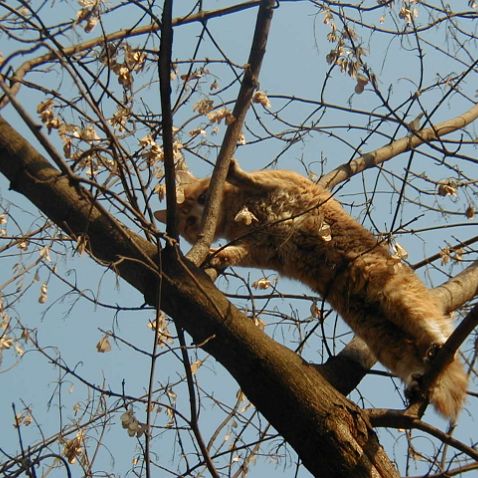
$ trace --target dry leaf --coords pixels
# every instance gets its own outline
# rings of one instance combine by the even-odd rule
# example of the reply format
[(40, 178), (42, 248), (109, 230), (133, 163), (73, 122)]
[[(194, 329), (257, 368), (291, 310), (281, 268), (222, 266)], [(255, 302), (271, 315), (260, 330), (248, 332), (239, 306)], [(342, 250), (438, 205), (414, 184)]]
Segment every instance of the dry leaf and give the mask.
[(192, 375), (195, 375), (197, 371), (203, 363), (203, 361), (201, 360), (196, 360), (196, 361), (192, 363), (190, 367)]
[(264, 108), (269, 108), (272, 106), (271, 105), (270, 101), (265, 92), (261, 91), (256, 91), (253, 96), (253, 102), (261, 104)]
[(456, 196), (457, 190), (456, 184), (452, 181), (443, 181), (439, 183), (437, 191), (440, 196), (446, 196), (450, 195), (452, 196)]
[(399, 242), (394, 242), (392, 246), (392, 251), (393, 253), (392, 258), (397, 258), (395, 259), (402, 260), (407, 259), (408, 255), (408, 253), (405, 248), (398, 243)]
[(270, 280), (266, 278), (262, 278), (257, 280), (252, 284), (252, 287), (255, 289), (265, 290), (272, 286), (272, 284)]
[(247, 226), (251, 225), (254, 222), (258, 222), (258, 220), (256, 216), (246, 207), (248, 206), (243, 206), (243, 208), (238, 212), (234, 218), (235, 223), (236, 222), (241, 223)]
[(318, 319), (321, 318), (322, 314), (321, 308), (317, 305), (317, 302), (313, 301), (310, 307), (310, 312), (312, 316), (313, 317)]
[(42, 304), (46, 303), (46, 302), (48, 298), (48, 287), (47, 283), (43, 282), (40, 288), (40, 295), (38, 299), (38, 302)]
[(475, 210), (473, 206), (471, 205), (469, 205), (466, 210), (465, 212), (465, 216), (469, 219), (473, 219), (475, 215)]
[(224, 120), (227, 125), (232, 124), (235, 120), (235, 118), (230, 110), (224, 107), (214, 111), (208, 112), (207, 116), (210, 122), (215, 123), (220, 123), (224, 118)]
[(325, 222), (323, 222), (319, 230), (319, 234), (324, 241), (327, 242), (331, 241), (332, 238), (331, 234), (331, 230), (330, 225)]
[(450, 260), (450, 254), (451, 252), (449, 247), (447, 247), (442, 249), (441, 248), (439, 255), (440, 253), (441, 263), (442, 265), (446, 265)]
[(109, 341), (109, 337), (106, 333), (99, 341), (96, 346), (97, 350), (97, 352), (102, 353), (106, 353), (111, 351), (111, 345)]

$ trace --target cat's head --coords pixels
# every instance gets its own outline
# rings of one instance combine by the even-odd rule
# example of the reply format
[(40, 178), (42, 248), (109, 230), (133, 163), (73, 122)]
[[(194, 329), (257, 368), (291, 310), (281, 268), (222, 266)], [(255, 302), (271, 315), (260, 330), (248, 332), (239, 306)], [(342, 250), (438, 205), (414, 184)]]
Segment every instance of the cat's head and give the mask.
[[(177, 222), (179, 234), (189, 242), (194, 243), (198, 238), (208, 190), (210, 178), (198, 179), (188, 173), (179, 176), (180, 187), (178, 188), (177, 209)], [(160, 210), (154, 212), (155, 217), (162, 223), (166, 223), (167, 219), (167, 210)]]

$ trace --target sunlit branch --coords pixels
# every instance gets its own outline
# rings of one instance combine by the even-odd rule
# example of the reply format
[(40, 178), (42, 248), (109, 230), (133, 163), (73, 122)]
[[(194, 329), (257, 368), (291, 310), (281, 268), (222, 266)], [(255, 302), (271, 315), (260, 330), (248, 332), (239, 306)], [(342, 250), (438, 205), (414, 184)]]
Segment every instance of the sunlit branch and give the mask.
[(478, 295), (478, 261), (475, 261), (460, 273), (453, 277), (443, 284), (433, 289), (432, 292), (443, 306), (446, 312), (449, 313), (457, 309)]
[(439, 123), (433, 127), (426, 128), (412, 133), (387, 145), (360, 156), (359, 157), (341, 165), (325, 175), (320, 179), (319, 184), (327, 188), (332, 188), (345, 181), (355, 175), (367, 169), (375, 167), (387, 161), (392, 159), (402, 153), (417, 147), (425, 143), (437, 140), (443, 136), (463, 128), (475, 120), (478, 116), (478, 105), (475, 105), (466, 112), (456, 117)]
[(245, 70), (244, 75), (235, 105), (232, 112), (233, 118), (226, 130), (212, 176), (208, 194), (208, 198), (202, 220), (202, 233), (199, 240), (188, 254), (188, 258), (198, 265), (204, 260), (209, 251), (209, 247), (213, 240), (218, 220), (224, 184), (228, 171), (230, 161), (236, 149), (247, 112), (251, 103), (254, 92), (258, 85), (260, 71), (267, 43), (274, 8), (276, 4), (276, 0), (262, 0), (258, 13), (248, 61), (248, 66)]

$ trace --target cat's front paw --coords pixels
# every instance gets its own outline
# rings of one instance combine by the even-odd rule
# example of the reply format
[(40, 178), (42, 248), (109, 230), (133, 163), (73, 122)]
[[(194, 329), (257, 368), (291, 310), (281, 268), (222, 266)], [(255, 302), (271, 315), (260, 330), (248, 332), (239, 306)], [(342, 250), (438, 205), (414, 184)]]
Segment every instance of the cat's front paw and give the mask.
[(236, 264), (237, 264), (240, 259), (239, 255), (234, 246), (226, 246), (228, 247), (213, 249), (215, 248), (210, 248), (210, 254), (208, 260), (208, 262), (212, 267), (220, 269)]
[(413, 403), (418, 401), (422, 401), (426, 399), (426, 393), (423, 386), (423, 373), (415, 373), (412, 374), (407, 386), (405, 389), (405, 396), (410, 403)]
[(248, 248), (241, 245), (230, 245), (225, 247), (216, 249), (210, 249), (209, 264), (214, 267), (219, 268), (223, 268), (229, 266), (237, 265), (241, 265), (244, 260), (248, 255)]
[(224, 254), (224, 249), (220, 249), (212, 248), (209, 251), (209, 256), (207, 261), (209, 265), (215, 268), (223, 268), (228, 266), (229, 264), (227, 254)]

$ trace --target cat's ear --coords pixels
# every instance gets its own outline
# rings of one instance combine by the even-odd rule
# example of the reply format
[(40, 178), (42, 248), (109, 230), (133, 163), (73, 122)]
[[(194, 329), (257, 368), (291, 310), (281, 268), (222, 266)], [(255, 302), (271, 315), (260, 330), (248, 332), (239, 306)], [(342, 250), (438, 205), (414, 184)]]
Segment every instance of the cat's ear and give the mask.
[(166, 224), (167, 220), (167, 210), (165, 209), (163, 210), (159, 210), (154, 212), (154, 217), (162, 223)]
[(190, 171), (186, 170), (177, 170), (176, 172), (176, 176), (178, 184), (182, 185), (186, 185), (191, 184), (198, 181), (198, 180)]
[(230, 161), (227, 177), (227, 180), (231, 180), (231, 182), (239, 175), (243, 172), (238, 163), (233, 157)]
[(253, 190), (257, 189), (257, 181), (255, 181), (253, 175), (241, 169), (238, 163), (235, 159), (231, 159), (227, 176), (227, 181), (232, 184), (239, 187), (253, 189)]

